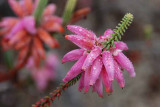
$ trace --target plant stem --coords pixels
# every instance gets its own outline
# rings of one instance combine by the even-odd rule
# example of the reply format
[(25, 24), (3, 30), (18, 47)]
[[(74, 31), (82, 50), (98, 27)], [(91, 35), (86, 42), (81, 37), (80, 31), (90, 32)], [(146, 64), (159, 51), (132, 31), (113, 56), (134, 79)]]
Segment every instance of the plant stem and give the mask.
[(73, 14), (73, 12), (75, 8), (77, 0), (68, 0), (66, 4), (65, 9), (63, 15), (63, 21), (64, 19), (63, 24), (65, 25), (69, 22)]
[(119, 42), (117, 41), (121, 40), (121, 37), (124, 33), (127, 28), (128, 30), (128, 28), (132, 22), (134, 17), (133, 16), (131, 13), (129, 13), (125, 14), (125, 16), (121, 19), (123, 20), (119, 22), (122, 22), (118, 24), (119, 25), (115, 27), (117, 28), (113, 29), (114, 33), (112, 33), (112, 37), (108, 38), (110, 39), (102, 44), (104, 44), (104, 48), (107, 48), (108, 51), (112, 46), (113, 48), (115, 44), (114, 43), (115, 41)]
[(69, 82), (60, 84), (59, 87), (57, 87), (54, 91), (50, 93), (51, 95), (52, 96), (47, 96), (42, 99), (39, 101), (34, 105), (32, 106), (35, 107), (46, 107), (47, 105), (50, 106), (51, 102), (53, 102), (55, 98), (59, 97), (57, 98), (59, 98), (63, 91), (64, 91), (68, 88), (73, 85), (80, 79), (81, 75), (80, 73), (79, 75), (74, 78), (71, 80)]
[(48, 0), (39, 0), (39, 2), (35, 10), (33, 15), (34, 15), (36, 21), (36, 25), (38, 25), (39, 24), (44, 10), (48, 2)]
[(7, 65), (9, 69), (12, 69), (13, 67), (13, 52), (11, 51), (7, 51), (5, 52), (4, 53), (4, 58)]

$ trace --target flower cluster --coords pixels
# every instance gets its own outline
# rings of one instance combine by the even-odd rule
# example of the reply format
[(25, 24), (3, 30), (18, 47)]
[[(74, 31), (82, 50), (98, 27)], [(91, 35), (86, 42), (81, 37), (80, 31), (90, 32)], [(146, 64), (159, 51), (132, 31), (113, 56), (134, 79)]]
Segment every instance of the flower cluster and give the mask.
[(38, 63), (40, 59), (45, 57), (45, 51), (43, 46), (43, 42), (50, 46), (52, 48), (58, 47), (59, 45), (57, 41), (54, 37), (51, 36), (49, 32), (64, 32), (64, 30), (62, 26), (62, 19), (59, 17), (52, 15), (55, 13), (56, 7), (54, 4), (49, 4), (45, 9), (43, 12), (40, 23), (37, 25), (35, 18), (33, 15), (39, 1), (39, 0), (29, 0), (18, 0), (20, 1), (12, 0), (8, 0), (9, 4), (14, 12), (18, 17), (6, 17), (1, 20), (0, 25), (1, 30), (0, 31), (0, 35), (2, 35), (4, 36), (2, 40), (2, 45), (5, 50), (12, 49), (20, 50), (19, 51), (19, 62), (23, 61), (28, 51), (31, 51), (31, 56), (33, 56), (35, 62)]
[(38, 68), (35, 66), (32, 58), (29, 59), (29, 64), (28, 62), (27, 67), (30, 71), (31, 75), (33, 78), (36, 84), (37, 88), (39, 91), (43, 91), (47, 86), (49, 81), (54, 80), (55, 76), (55, 72), (58, 65), (58, 59), (56, 55), (54, 54), (50, 54), (52, 53), (48, 54), (44, 63), (44, 66), (42, 67), (38, 67)]
[(114, 42), (115, 46), (115, 47), (112, 46), (108, 51), (106, 47), (104, 47), (103, 43), (109, 40), (110, 37), (112, 37), (111, 33), (115, 33), (110, 29), (106, 30), (103, 36), (98, 37), (92, 32), (88, 30), (78, 26), (72, 25), (68, 25), (67, 28), (68, 29), (76, 34), (77, 35), (67, 35), (64, 37), (68, 40), (69, 40), (81, 48), (82, 49), (76, 49), (69, 52), (63, 57), (62, 62), (63, 63), (70, 61), (78, 60), (72, 67), (63, 80), (65, 82), (67, 82), (71, 80), (79, 74), (82, 73), (81, 78), (79, 84), (79, 89), (81, 92), (84, 87), (84, 92), (88, 92), (91, 86), (93, 87), (93, 91), (96, 91), (101, 98), (103, 95), (103, 89), (102, 80), (105, 87), (105, 91), (110, 94), (113, 90), (112, 85), (113, 80), (116, 79), (122, 89), (125, 85), (125, 82), (122, 71), (124, 69), (129, 72), (130, 76), (131, 77), (135, 77), (135, 73), (134, 68), (131, 61), (121, 52), (124, 50), (128, 50), (128, 49), (127, 45), (123, 42), (119, 41), (120, 42)]

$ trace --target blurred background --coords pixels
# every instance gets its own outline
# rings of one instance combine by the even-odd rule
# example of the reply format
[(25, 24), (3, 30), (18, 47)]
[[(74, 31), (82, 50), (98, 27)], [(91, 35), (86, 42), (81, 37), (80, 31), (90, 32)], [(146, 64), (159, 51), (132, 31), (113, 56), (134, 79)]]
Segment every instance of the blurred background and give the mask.
[[(75, 23), (75, 24), (89, 29), (95, 32), (97, 36), (102, 35), (106, 29), (110, 28), (113, 29), (117, 25), (124, 15), (128, 12), (132, 13), (134, 16), (134, 21), (133, 23), (126, 32), (122, 39), (122, 40), (128, 44), (129, 50), (125, 53), (129, 58), (133, 62), (137, 76), (134, 78), (129, 78), (128, 72), (124, 72), (126, 83), (126, 85), (123, 91), (115, 80), (114, 85), (114, 92), (110, 95), (104, 92), (104, 97), (99, 99), (98, 95), (90, 90), (90, 92), (86, 94), (77, 90), (78, 83), (65, 91), (60, 98), (55, 100), (51, 106), (54, 107), (118, 107), (160, 107), (160, 65), (159, 67), (160, 59), (160, 0), (79, 0), (76, 6), (76, 10), (86, 7), (90, 7), (91, 11), (89, 15), (85, 18)], [(29, 107), (42, 97), (47, 95), (56, 88), (71, 67), (75, 63), (72, 62), (61, 64), (60, 60), (61, 60), (64, 54), (73, 49), (78, 48), (74, 44), (64, 39), (64, 35), (59, 35), (58, 39), (61, 46), (59, 49), (55, 49), (52, 53), (56, 53), (58, 55), (59, 59), (58, 65), (55, 71), (54, 80), (50, 80), (45, 90), (39, 90), (36, 86), (35, 82), (30, 74), (30, 72), (25, 69), (22, 69), (17, 76), (18, 80), (13, 82), (7, 81), (0, 83), (0, 107)], [(14, 16), (13, 12), (10, 8), (8, 4), (7, 0), (0, 0), (0, 17), (9, 16)], [(50, 0), (50, 3), (54, 3), (57, 5), (57, 9), (56, 13), (58, 16), (62, 16), (66, 0)], [(5, 56), (1, 48), (0, 53), (0, 71), (5, 71), (8, 67), (6, 64)], [(67, 34), (72, 33), (67, 31)], [(13, 62), (15, 59), (13, 55)]]

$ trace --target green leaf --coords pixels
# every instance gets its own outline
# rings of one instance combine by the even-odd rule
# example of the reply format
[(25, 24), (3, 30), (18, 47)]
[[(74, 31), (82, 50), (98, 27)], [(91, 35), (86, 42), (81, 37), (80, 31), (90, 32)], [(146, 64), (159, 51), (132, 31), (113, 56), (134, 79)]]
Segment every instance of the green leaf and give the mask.
[(75, 8), (77, 0), (68, 0), (66, 5), (65, 8), (63, 15), (63, 21), (64, 19), (63, 24), (65, 25), (69, 22), (72, 17), (73, 12)]
[(13, 52), (11, 51), (7, 51), (5, 52), (4, 53), (4, 58), (7, 65), (9, 69), (12, 69), (13, 67)]
[(48, 0), (39, 0), (39, 2), (34, 12), (33, 16), (34, 16), (36, 21), (36, 25), (38, 25), (40, 23), (43, 12), (48, 2)]

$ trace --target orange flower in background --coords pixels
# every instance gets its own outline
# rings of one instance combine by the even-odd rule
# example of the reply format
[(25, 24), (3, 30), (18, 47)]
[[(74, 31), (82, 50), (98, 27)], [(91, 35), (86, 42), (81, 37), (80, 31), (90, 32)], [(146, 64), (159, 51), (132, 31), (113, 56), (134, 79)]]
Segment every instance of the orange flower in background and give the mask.
[(37, 25), (36, 26), (36, 21), (33, 15), (34, 12), (39, 0), (33, 0), (35, 1), (29, 0), (18, 0), (20, 1), (12, 0), (8, 0), (9, 4), (14, 12), (18, 17), (4, 17), (0, 23), (0, 35), (2, 35), (3, 36), (2, 43), (4, 50), (12, 49), (19, 50), (19, 62), (21, 63), (28, 54), (29, 52), (31, 57), (32, 55), (37, 66), (40, 61), (40, 59), (44, 59), (45, 57), (45, 51), (43, 46), (43, 42), (52, 48), (55, 48), (59, 46), (58, 42), (57, 41), (54, 37), (49, 34), (52, 32), (64, 32), (64, 30), (62, 26), (62, 18), (52, 15), (55, 13), (56, 7), (54, 4), (51, 4), (47, 6), (43, 12), (41, 20), (39, 24)]

